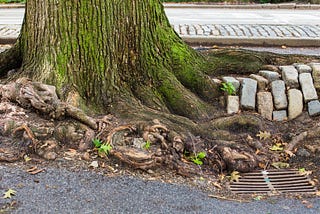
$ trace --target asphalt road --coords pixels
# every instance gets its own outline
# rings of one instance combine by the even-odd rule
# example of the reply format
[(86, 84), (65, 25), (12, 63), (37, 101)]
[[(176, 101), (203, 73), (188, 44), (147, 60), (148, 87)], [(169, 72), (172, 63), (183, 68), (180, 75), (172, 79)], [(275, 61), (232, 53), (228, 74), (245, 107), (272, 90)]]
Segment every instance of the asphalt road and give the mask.
[[(320, 10), (309, 10), (275, 9), (231, 9), (199, 8), (195, 9), (185, 8), (166, 8), (165, 10), (171, 24), (291, 24), (300, 25), (302, 24), (315, 25), (320, 23)], [(0, 24), (21, 24), (24, 13), (24, 8), (17, 8), (15, 9), (0, 9)]]
[(16, 195), (9, 199), (0, 198), (0, 214), (3, 207), (15, 201), (16, 203), (16, 209), (10, 211), (13, 213), (31, 213), (35, 214), (42, 213), (62, 213), (64, 214), (73, 213), (183, 213), (246, 214), (288, 214), (286, 213), (295, 214), (308, 213), (313, 214), (320, 213), (320, 200), (316, 198), (300, 200), (275, 198), (275, 197), (259, 201), (253, 201), (249, 203), (242, 203), (215, 199), (210, 197), (205, 193), (198, 190), (185, 186), (163, 183), (155, 181), (145, 181), (130, 177), (109, 177), (88, 171), (71, 172), (64, 169), (47, 168), (46, 171), (35, 175), (31, 175), (15, 167), (0, 166), (0, 193), (2, 194), (10, 188), (16, 190)]
[(183, 8), (167, 8), (166, 13), (169, 19), (172, 24), (276, 24), (274, 25), (283, 24), (292, 24), (296, 25), (305, 24), (315, 25), (320, 23), (320, 10), (301, 10), (279, 9), (275, 10), (269, 9), (217, 9), (208, 8), (210, 9), (201, 8), (197, 9)]

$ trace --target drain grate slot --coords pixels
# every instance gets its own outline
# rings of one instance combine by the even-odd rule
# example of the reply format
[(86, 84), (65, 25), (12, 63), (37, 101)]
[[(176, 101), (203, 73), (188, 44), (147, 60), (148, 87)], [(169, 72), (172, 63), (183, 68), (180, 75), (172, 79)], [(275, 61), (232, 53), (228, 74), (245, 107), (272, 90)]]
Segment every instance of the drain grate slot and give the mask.
[(277, 192), (280, 193), (314, 193), (318, 190), (311, 183), (310, 179), (306, 176), (300, 175), (298, 170), (291, 169), (287, 170), (272, 170), (256, 171), (242, 174), (238, 182), (231, 182), (230, 187), (231, 191), (238, 194), (248, 194), (257, 193), (264, 194)]

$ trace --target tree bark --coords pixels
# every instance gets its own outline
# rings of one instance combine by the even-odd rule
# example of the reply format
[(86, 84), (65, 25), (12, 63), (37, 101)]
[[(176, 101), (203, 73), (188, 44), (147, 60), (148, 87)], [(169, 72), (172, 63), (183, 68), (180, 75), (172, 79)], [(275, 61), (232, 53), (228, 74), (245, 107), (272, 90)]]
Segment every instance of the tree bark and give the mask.
[(159, 0), (148, 0), (144, 1), (134, 0), (121, 1), (117, 0), (102, 1), (98, 0), (63, 1), (45, 0), (34, 0), (26, 2), (26, 11), (25, 18), (18, 44), (21, 52), (23, 76), (27, 76), (33, 80), (55, 85), (61, 97), (67, 100), (70, 93), (79, 94), (84, 101), (83, 106), (90, 106), (99, 111), (106, 111), (114, 112), (118, 110), (117, 103), (124, 102), (136, 108), (141, 104), (153, 109), (165, 112), (171, 112), (194, 119), (208, 118), (212, 109), (205, 101), (211, 100), (218, 95), (211, 92), (218, 89), (207, 76), (200, 71), (205, 65), (205, 59), (200, 55), (182, 42), (170, 25)]

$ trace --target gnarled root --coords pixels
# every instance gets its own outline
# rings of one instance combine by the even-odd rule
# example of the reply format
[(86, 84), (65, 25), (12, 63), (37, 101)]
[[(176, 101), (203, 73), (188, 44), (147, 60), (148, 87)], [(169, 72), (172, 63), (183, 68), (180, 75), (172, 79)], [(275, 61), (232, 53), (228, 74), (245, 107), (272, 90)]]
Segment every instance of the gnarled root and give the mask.
[(3, 99), (7, 99), (11, 101), (16, 102), (23, 107), (29, 108), (33, 108), (55, 119), (59, 119), (65, 116), (70, 117), (83, 123), (94, 129), (98, 128), (96, 121), (92, 118), (87, 115), (81, 110), (59, 100), (57, 95), (55, 91), (55, 87), (37, 82), (33, 82), (26, 78), (22, 78), (14, 82), (4, 85), (0, 86), (0, 96)]

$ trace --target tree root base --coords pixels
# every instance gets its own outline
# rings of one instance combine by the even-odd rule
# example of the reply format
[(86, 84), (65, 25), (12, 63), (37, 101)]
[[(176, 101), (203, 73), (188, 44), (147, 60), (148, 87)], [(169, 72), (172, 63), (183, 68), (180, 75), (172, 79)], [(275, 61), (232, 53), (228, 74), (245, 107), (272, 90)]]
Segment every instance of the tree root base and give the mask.
[[(171, 124), (162, 123), (161, 118), (150, 121), (138, 119), (127, 124), (111, 115), (96, 117), (90, 117), (81, 110), (60, 101), (54, 91), (54, 87), (25, 79), (21, 79), (15, 82), (0, 86), (1, 101), (0, 106), (0, 137), (10, 139), (0, 144), (0, 161), (14, 162), (22, 159), (25, 154), (34, 153), (48, 160), (54, 160), (61, 148), (71, 148), (83, 151), (93, 151), (92, 141), (95, 137), (112, 146), (110, 157), (115, 158), (135, 168), (146, 170), (161, 166), (174, 170), (179, 174), (187, 176), (198, 174), (216, 174), (226, 170), (244, 172), (259, 168), (263, 169), (268, 167), (272, 163), (286, 160), (295, 154), (295, 148), (299, 141), (314, 137), (315, 131), (309, 136), (307, 131), (295, 138), (288, 144), (283, 140), (281, 135), (275, 134), (268, 139), (260, 139), (252, 133), (264, 130), (269, 130), (273, 133), (277, 133), (279, 124), (266, 121), (256, 115), (247, 114), (224, 117), (198, 124), (198, 133), (193, 133), (186, 127), (180, 126), (179, 131)], [(269, 149), (275, 144), (282, 148), (280, 152), (275, 152)], [(248, 127), (251, 129), (237, 129), (236, 124)], [(206, 156), (201, 158), (197, 156), (200, 152), (204, 152)], [(173, 114), (174, 120), (179, 120)], [(150, 146), (145, 146), (147, 141)], [(201, 160), (196, 163), (195, 159)]]

